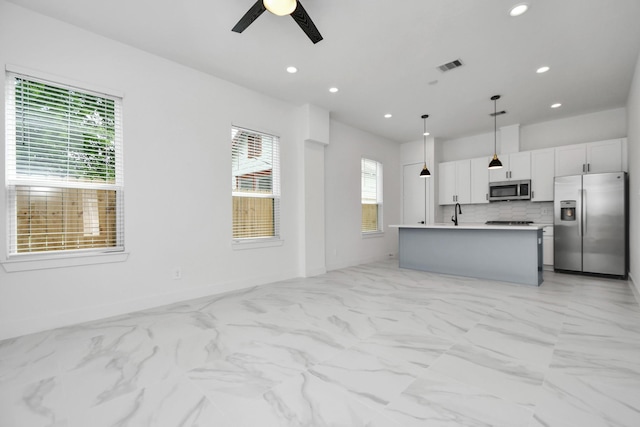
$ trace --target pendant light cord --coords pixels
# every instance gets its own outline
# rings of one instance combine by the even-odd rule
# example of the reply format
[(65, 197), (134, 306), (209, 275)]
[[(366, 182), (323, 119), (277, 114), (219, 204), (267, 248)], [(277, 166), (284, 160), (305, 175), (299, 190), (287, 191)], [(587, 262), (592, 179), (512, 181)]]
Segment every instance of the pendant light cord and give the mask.
[(426, 117), (423, 117), (424, 128), (423, 132), (424, 150), (423, 149), (424, 155), (424, 163), (426, 166)]
[(494, 101), (494, 155), (497, 154), (497, 98), (495, 98)]

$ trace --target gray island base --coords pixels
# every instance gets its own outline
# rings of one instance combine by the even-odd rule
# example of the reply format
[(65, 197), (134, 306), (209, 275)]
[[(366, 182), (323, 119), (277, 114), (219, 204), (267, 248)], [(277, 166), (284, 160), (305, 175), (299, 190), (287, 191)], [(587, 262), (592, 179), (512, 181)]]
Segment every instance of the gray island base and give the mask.
[(390, 226), (399, 228), (399, 267), (404, 268), (446, 274), (538, 286), (543, 282), (542, 251), (542, 229), (536, 226), (436, 225), (411, 226), (401, 225)]

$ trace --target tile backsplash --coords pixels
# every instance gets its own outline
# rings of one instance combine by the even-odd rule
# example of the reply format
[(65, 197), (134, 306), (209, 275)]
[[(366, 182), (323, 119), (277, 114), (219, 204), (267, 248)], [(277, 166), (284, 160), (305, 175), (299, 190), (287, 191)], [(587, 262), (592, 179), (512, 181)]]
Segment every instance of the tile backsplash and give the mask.
[[(500, 220), (506, 221), (525, 220), (537, 223), (553, 224), (553, 202), (506, 201), (483, 204), (479, 204), (461, 205), (462, 214), (458, 216), (459, 223), (483, 223), (490, 220)], [(440, 212), (444, 223), (448, 222), (453, 213), (453, 205), (439, 206)]]

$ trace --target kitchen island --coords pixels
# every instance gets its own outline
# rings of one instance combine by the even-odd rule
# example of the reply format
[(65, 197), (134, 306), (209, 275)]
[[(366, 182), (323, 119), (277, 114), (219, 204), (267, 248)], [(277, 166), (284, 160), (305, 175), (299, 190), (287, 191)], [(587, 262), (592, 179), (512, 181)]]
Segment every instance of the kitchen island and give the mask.
[(399, 266), (403, 268), (485, 279), (539, 286), (543, 282), (542, 227), (533, 225), (517, 226), (505, 226), (478, 224), (461, 224), (457, 226), (446, 224), (434, 224), (430, 225), (390, 225), (399, 229)]

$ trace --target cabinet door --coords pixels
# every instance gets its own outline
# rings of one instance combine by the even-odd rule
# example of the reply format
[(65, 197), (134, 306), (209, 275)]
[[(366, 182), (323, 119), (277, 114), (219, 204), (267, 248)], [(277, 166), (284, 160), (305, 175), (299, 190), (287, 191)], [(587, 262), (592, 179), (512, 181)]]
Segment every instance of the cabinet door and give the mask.
[(554, 262), (554, 254), (553, 250), (554, 250), (553, 236), (548, 237), (543, 237), (543, 264), (552, 266)]
[(439, 204), (442, 205), (455, 204), (454, 200), (456, 184), (456, 162), (443, 162), (438, 165), (438, 186), (439, 192), (438, 196)]
[(622, 165), (622, 141), (618, 139), (619, 140), (612, 140), (595, 142), (586, 144), (587, 172), (589, 173), (618, 172), (623, 170)]
[(470, 160), (470, 167), (471, 171), (470, 175), (471, 187), (471, 204), (488, 203), (488, 191), (489, 175), (488, 162), (486, 158), (483, 157)]
[[(503, 166), (503, 167), (499, 169), (493, 169), (489, 170), (489, 178), (490, 182), (500, 182), (509, 180), (508, 176), (509, 174), (509, 155), (498, 156)], [(487, 167), (491, 159), (491, 157), (487, 162)]]
[(558, 147), (554, 150), (556, 155), (555, 162), (555, 176), (560, 176), (577, 175), (582, 174), (586, 163), (586, 144), (577, 144), (566, 146)]
[(456, 202), (463, 204), (467, 204), (471, 203), (471, 185), (470, 164), (470, 160), (462, 160), (456, 162)]
[(555, 151), (552, 147), (551, 149), (536, 150), (531, 152), (531, 176), (532, 196), (531, 200), (536, 202), (545, 201), (554, 201), (554, 182), (555, 160)]
[(509, 155), (509, 168), (510, 172), (509, 177), (512, 180), (522, 180), (531, 179), (531, 159), (530, 152), (520, 152), (518, 153), (513, 153)]

